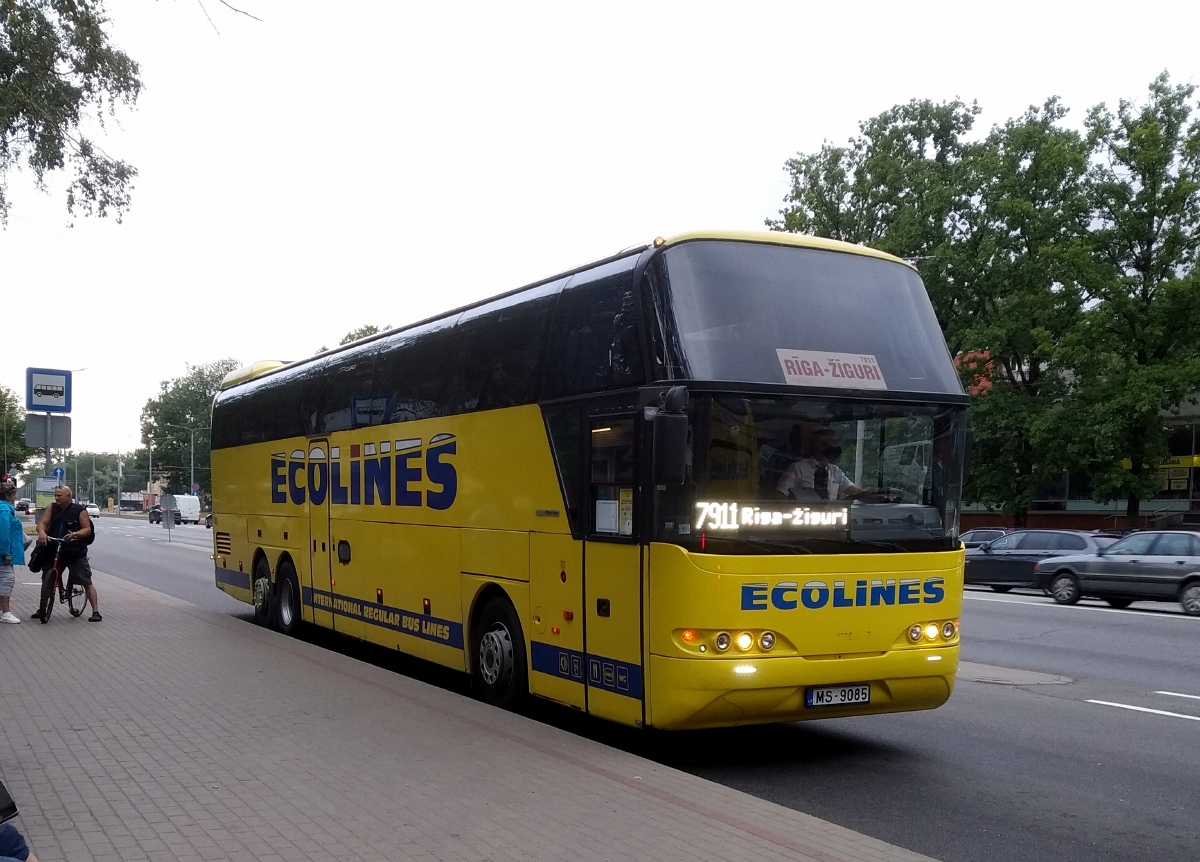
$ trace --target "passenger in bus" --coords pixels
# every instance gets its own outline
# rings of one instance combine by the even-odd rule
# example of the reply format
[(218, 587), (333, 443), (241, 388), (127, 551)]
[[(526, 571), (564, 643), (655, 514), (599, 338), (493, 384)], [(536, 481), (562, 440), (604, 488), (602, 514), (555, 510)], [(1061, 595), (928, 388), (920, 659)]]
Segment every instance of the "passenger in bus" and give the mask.
[(865, 490), (854, 484), (835, 462), (841, 456), (842, 448), (836, 433), (832, 428), (820, 427), (811, 434), (807, 454), (794, 462), (779, 480), (775, 490), (783, 496), (805, 502), (832, 501), (842, 499), (852, 499), (868, 502), (894, 502), (893, 498), (879, 493)]

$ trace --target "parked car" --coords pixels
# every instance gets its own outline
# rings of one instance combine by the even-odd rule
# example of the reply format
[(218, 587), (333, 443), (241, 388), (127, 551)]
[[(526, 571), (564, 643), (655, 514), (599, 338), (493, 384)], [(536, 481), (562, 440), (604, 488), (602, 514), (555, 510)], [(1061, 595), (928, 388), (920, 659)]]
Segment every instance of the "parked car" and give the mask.
[(1117, 542), (1115, 538), (1094, 535), (1083, 531), (1031, 529), (1014, 531), (966, 552), (965, 583), (990, 586), (996, 592), (1007, 592), (1015, 587), (1031, 587), (1045, 590), (1049, 587), (1045, 578), (1039, 578), (1034, 566), (1040, 561), (1070, 553), (1077, 554), (1094, 554), (1104, 547)]
[[(148, 511), (148, 518), (150, 523), (156, 523), (161, 524), (163, 520), (163, 513), (162, 506), (158, 504), (153, 504)], [(176, 507), (171, 510), (174, 517), (174, 522), (176, 525), (181, 524), (181, 513)]]
[(1134, 601), (1178, 601), (1187, 615), (1200, 616), (1200, 532), (1184, 531), (1144, 531), (1131, 534), (1089, 555), (1060, 556), (1040, 561), (1037, 566), (1039, 579), (1047, 583), (1051, 595), (1061, 604), (1074, 604), (1083, 596), (1102, 598), (1113, 607), (1126, 608)]
[(32, 509), (32, 501), (28, 498), (21, 498), (16, 501), (15, 506), (15, 512), (30, 512)]
[(96, 518), (100, 517), (100, 510), (99, 506), (93, 503), (88, 503), (85, 508), (89, 517)]
[(960, 539), (966, 548), (976, 548), (983, 544), (994, 540), (1015, 530), (1010, 527), (989, 527), (985, 528), (974, 528), (960, 535)]

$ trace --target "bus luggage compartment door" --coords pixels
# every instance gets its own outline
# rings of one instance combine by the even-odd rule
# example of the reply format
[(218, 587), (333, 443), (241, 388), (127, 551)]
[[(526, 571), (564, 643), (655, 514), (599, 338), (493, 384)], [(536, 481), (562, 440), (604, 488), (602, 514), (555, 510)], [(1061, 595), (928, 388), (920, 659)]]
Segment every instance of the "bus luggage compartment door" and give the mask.
[(531, 672), (529, 683), (531, 693), (580, 709), (586, 708), (585, 691), (586, 667), (583, 630), (584, 624), (582, 561), (583, 544), (569, 534), (548, 534), (532, 533), (529, 539), (529, 603)]
[(644, 682), (641, 655), (641, 639), (640, 550), (638, 546), (588, 542), (585, 554), (586, 615), (586, 672), (588, 691), (588, 710), (591, 714), (630, 725), (640, 724), (643, 719)]

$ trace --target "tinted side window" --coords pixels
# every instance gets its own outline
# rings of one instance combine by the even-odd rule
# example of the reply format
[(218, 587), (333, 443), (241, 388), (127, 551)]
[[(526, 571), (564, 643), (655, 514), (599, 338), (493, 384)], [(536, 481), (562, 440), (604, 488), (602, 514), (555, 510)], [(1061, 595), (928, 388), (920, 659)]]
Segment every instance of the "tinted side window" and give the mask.
[(456, 372), (461, 361), (454, 328), (458, 315), (392, 334), (381, 342), (381, 352), (377, 360), (373, 395), (382, 402), (380, 408), (385, 423), (455, 414), (471, 408), (461, 390), (459, 376)]
[(304, 368), (297, 368), (266, 376), (220, 394), (214, 406), (212, 448), (223, 448), (311, 434), (311, 416), (305, 413), (300, 403), (300, 375)]
[(301, 377), (300, 408), (304, 413), (315, 417), (315, 433), (324, 434), (363, 426), (380, 424), (385, 420), (382, 401), (374, 386), (376, 360), (384, 342), (380, 339), (323, 357), (319, 357), (307, 367)]
[(1195, 550), (1192, 537), (1185, 534), (1162, 534), (1153, 548), (1154, 555), (1181, 557), (1195, 555)]
[(546, 408), (543, 413), (567, 509), (567, 513), (572, 532), (578, 534), (580, 530), (579, 517), (579, 501), (582, 477), (581, 438), (581, 417), (579, 407), (573, 404), (565, 406)]
[(1144, 555), (1148, 553), (1157, 536), (1153, 534), (1142, 533), (1129, 536), (1112, 545), (1107, 552), (1110, 556), (1125, 556)]
[(542, 377), (548, 328), (555, 301), (566, 280), (562, 280), (465, 311), (456, 325), (455, 334), (458, 344), (462, 345), (461, 393), (467, 409), (488, 409), (536, 402)]
[(1087, 543), (1084, 537), (1073, 534), (1064, 533), (1058, 535), (1058, 540), (1055, 547), (1060, 550), (1073, 551), (1078, 550), (1082, 551), (1087, 549)]
[(632, 256), (574, 275), (560, 296), (557, 307), (543, 397), (548, 398), (634, 386), (644, 382), (632, 271), (637, 257)]
[(1057, 535), (1052, 533), (1025, 533), (1020, 543), (1020, 550), (1048, 550), (1058, 547), (1057, 542)]
[(1017, 533), (1013, 533), (1004, 536), (990, 543), (990, 548), (994, 550), (1012, 550), (1018, 548), (1022, 539), (1025, 534)]

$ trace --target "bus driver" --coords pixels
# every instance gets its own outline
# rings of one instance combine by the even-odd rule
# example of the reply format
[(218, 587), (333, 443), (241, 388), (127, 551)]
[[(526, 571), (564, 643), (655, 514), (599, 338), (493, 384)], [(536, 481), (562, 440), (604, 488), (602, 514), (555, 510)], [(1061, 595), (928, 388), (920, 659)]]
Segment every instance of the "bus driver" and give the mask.
[(808, 450), (810, 454), (799, 458), (781, 477), (775, 489), (783, 496), (806, 502), (845, 499), (854, 499), (866, 502), (893, 502), (892, 498), (882, 494), (867, 491), (854, 484), (850, 479), (834, 462), (840, 457), (842, 450), (837, 434), (831, 427), (819, 427), (809, 437)]

